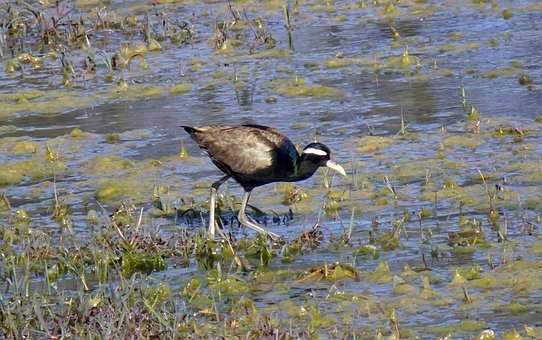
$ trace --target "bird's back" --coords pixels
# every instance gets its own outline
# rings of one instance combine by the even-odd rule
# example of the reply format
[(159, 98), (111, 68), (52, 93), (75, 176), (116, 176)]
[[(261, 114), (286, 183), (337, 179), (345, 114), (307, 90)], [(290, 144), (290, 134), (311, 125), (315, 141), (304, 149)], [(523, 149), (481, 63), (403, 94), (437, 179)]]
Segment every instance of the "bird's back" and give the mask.
[(257, 186), (276, 181), (284, 180), (295, 171), (296, 162), (299, 156), (293, 144), (290, 140), (275, 129), (269, 127), (257, 125), (243, 125), (239, 126), (213, 126), (191, 127), (183, 126), (202, 149), (206, 150), (210, 158), (221, 170), (235, 179), (243, 186), (250, 189)]

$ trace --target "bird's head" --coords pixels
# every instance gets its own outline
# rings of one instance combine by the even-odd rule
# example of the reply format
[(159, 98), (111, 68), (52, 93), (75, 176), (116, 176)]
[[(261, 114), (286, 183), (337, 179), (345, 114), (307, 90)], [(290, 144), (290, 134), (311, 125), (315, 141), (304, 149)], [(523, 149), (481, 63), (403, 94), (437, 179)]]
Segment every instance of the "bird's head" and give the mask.
[(331, 160), (330, 157), (331, 152), (329, 148), (325, 145), (321, 143), (311, 143), (304, 148), (302, 152), (302, 157), (304, 160), (314, 164), (318, 166), (324, 166), (334, 170), (341, 174), (341, 175), (346, 176), (346, 173), (343, 167), (336, 163)]

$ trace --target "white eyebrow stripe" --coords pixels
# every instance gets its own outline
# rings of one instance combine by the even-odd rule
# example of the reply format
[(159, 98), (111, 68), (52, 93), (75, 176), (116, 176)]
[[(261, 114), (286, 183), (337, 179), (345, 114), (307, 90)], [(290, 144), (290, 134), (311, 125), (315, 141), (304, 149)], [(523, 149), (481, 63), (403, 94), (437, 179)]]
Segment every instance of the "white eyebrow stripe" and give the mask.
[(319, 149), (313, 148), (308, 148), (304, 150), (303, 149), (303, 154), (313, 154), (321, 156), (326, 156), (327, 154), (328, 153), (324, 151)]

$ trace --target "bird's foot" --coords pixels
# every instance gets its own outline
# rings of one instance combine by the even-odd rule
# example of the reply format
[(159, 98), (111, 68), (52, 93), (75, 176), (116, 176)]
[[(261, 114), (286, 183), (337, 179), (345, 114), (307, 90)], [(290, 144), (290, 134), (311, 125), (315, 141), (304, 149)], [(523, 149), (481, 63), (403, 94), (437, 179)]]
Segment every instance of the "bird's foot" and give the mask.
[(240, 224), (253, 230), (268, 237), (274, 242), (280, 244), (284, 244), (284, 241), (281, 236), (267, 230), (251, 220), (250, 218), (245, 215), (242, 215), (238, 216)]
[(256, 231), (261, 234), (268, 236), (273, 242), (280, 244), (284, 244), (285, 240), (279, 235), (269, 231), (260, 226), (252, 217), (247, 215), (246, 217), (248, 221), (247, 220), (248, 223), (244, 225)]
[(274, 243), (281, 245), (286, 243), (285, 239), (282, 237), (274, 233), (270, 232), (266, 230), (263, 234), (264, 234), (270, 238)]

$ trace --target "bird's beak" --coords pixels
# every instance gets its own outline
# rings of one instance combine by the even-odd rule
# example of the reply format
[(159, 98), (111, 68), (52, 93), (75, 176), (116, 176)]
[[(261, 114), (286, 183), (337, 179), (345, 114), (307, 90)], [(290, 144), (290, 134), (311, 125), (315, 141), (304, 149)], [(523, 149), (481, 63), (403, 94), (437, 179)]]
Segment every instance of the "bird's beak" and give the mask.
[(326, 167), (327, 167), (336, 171), (342, 175), (346, 177), (347, 176), (345, 171), (343, 167), (340, 165), (330, 160), (329, 159), (326, 163)]

